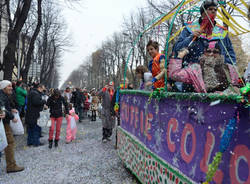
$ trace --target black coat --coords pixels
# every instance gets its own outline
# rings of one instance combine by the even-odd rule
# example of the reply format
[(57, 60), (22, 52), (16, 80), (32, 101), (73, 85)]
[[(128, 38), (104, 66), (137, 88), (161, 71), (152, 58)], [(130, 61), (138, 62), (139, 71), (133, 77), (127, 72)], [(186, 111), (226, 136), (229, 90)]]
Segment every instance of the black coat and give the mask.
[(50, 109), (50, 117), (57, 118), (61, 117), (63, 116), (62, 105), (64, 105), (65, 109), (65, 113), (69, 115), (68, 104), (65, 99), (61, 96), (58, 97), (60, 98), (56, 98), (53, 96), (50, 97), (49, 97), (47, 101), (47, 105)]
[(86, 99), (85, 95), (81, 92), (78, 90), (72, 93), (71, 103), (75, 104), (74, 105), (74, 107), (82, 107), (82, 108), (84, 107), (84, 103)]
[(11, 108), (9, 96), (2, 91), (4, 90), (0, 90), (0, 103), (1, 101), (0, 107), (1, 105), (0, 109), (3, 105), (4, 106), (5, 110), (6, 117), (3, 119), (3, 123), (9, 124), (11, 119), (12, 121), (14, 118), (13, 114), (11, 112)]
[(40, 116), (40, 111), (44, 110), (43, 109), (43, 107), (46, 102), (46, 101), (42, 99), (42, 93), (40, 92), (36, 89), (32, 89), (29, 93), (27, 99), (27, 109), (25, 119), (26, 124), (29, 126), (31, 126), (37, 123), (37, 120)]

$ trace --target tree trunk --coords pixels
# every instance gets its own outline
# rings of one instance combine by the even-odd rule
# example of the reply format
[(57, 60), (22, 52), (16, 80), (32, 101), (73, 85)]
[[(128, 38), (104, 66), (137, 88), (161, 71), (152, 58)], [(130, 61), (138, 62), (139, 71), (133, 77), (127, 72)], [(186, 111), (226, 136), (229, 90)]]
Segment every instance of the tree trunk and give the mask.
[(27, 54), (27, 56), (26, 65), (23, 71), (22, 70), (23, 77), (23, 81), (26, 82), (27, 82), (28, 73), (30, 66), (32, 58), (33, 50), (34, 52), (35, 42), (37, 37), (40, 31), (40, 30), (42, 23), (42, 0), (38, 0), (37, 8), (38, 8), (37, 12), (38, 18), (38, 20), (36, 28), (33, 34), (30, 42), (29, 47)]
[(20, 15), (18, 12), (18, 16), (14, 18), (16, 20), (14, 25), (10, 26), (8, 33), (8, 42), (4, 50), (3, 57), (3, 61), (4, 79), (7, 80), (12, 80), (12, 76), (14, 65), (14, 64), (16, 61), (15, 55), (16, 51), (16, 45), (19, 38), (19, 35), (26, 20), (28, 15), (29, 9), (30, 11), (31, 0), (24, 0), (23, 3), (22, 9), (20, 11)]

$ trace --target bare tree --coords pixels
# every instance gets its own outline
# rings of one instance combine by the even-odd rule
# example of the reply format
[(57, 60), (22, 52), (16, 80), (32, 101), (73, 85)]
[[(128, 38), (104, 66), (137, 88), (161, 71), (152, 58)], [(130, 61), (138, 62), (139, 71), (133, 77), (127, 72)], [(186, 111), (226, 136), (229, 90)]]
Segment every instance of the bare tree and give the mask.
[(37, 24), (34, 32), (32, 36), (29, 44), (29, 48), (27, 54), (26, 64), (24, 68), (21, 71), (23, 78), (24, 81), (27, 82), (28, 73), (30, 66), (33, 54), (33, 53), (35, 46), (35, 42), (37, 38), (40, 31), (40, 29), (42, 25), (42, 0), (38, 0), (37, 3)]
[(4, 79), (11, 80), (12, 78), (12, 74), (14, 66), (16, 62), (16, 58), (15, 57), (17, 41), (18, 41), (20, 33), (27, 18), (30, 8), (31, 4), (31, 0), (27, 0), (23, 1), (22, 0), (18, 0), (16, 10), (15, 10), (13, 19), (11, 18), (10, 1), (11, 0), (5, 0), (6, 5), (7, 7), (7, 11), (9, 19), (8, 41), (7, 45), (4, 50), (3, 57), (3, 61)]
[(50, 84), (54, 82), (50, 80), (54, 75), (56, 69), (58, 74), (58, 71), (61, 63), (61, 59), (62, 53), (66, 48), (70, 46), (69, 37), (65, 33), (66, 28), (64, 24), (63, 25), (64, 20), (62, 18), (60, 8), (51, 2), (44, 3), (43, 14), (43, 24), (41, 28), (41, 31), (38, 37), (37, 42), (37, 48), (35, 54), (33, 54), (37, 56), (37, 62), (41, 64), (41, 68), (40, 81), (44, 83), (48, 86), (53, 86)]

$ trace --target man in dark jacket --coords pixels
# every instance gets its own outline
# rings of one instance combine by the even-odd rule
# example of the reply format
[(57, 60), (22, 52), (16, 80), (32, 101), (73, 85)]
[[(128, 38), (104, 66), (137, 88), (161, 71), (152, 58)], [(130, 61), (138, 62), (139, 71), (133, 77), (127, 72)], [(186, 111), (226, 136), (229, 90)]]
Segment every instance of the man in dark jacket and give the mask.
[[(14, 151), (15, 143), (12, 131), (9, 124), (11, 119), (13, 122), (17, 122), (17, 119), (14, 118), (10, 104), (9, 96), (13, 95), (12, 94), (12, 85), (10, 81), (4, 80), (0, 82), (0, 98), (5, 108), (5, 113), (6, 115), (4, 119), (3, 120), (5, 131), (7, 139), (8, 145), (5, 149), (6, 167), (6, 169), (7, 173), (16, 172), (18, 172), (24, 170), (24, 167), (17, 166), (16, 163), (14, 155)], [(13, 112), (17, 110), (13, 109)]]
[(37, 125), (37, 121), (40, 116), (40, 111), (42, 111), (45, 103), (46, 103), (46, 101), (42, 99), (42, 93), (44, 89), (44, 86), (41, 84), (36, 85), (38, 86), (34, 86), (38, 88), (31, 89), (28, 95), (27, 102), (27, 111), (25, 116), (25, 120), (27, 127), (28, 138), (27, 139), (27, 145), (29, 146), (33, 145), (34, 146), (39, 146), (44, 145), (39, 141), (41, 131), (39, 126)]
[(79, 88), (76, 88), (76, 91), (72, 94), (72, 98), (71, 101), (74, 105), (76, 113), (79, 115), (79, 122), (81, 122), (82, 121), (84, 117), (83, 118), (84, 103), (86, 99), (86, 98), (80, 90)]

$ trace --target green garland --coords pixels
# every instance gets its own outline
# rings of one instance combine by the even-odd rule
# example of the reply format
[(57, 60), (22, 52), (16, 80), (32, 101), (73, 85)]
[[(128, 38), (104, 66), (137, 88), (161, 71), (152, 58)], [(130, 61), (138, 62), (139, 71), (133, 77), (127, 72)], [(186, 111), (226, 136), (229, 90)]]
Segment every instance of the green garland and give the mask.
[(206, 182), (211, 182), (213, 178), (213, 177), (217, 170), (222, 158), (222, 154), (221, 152), (217, 152), (214, 158), (213, 159), (212, 163), (210, 165), (209, 163), (208, 170), (206, 178)]
[(121, 90), (121, 94), (141, 95), (145, 96), (149, 96), (149, 98), (151, 94), (151, 98), (155, 98), (159, 100), (167, 98), (171, 99), (182, 100), (191, 100), (205, 102), (212, 102), (218, 100), (219, 100), (224, 103), (231, 103), (229, 104), (238, 103), (238, 104), (243, 103), (238, 99), (242, 99), (243, 96), (239, 95), (226, 95), (214, 93), (190, 93), (170, 92), (164, 92), (160, 87), (160, 90), (156, 90), (152, 93), (148, 91), (136, 90)]

